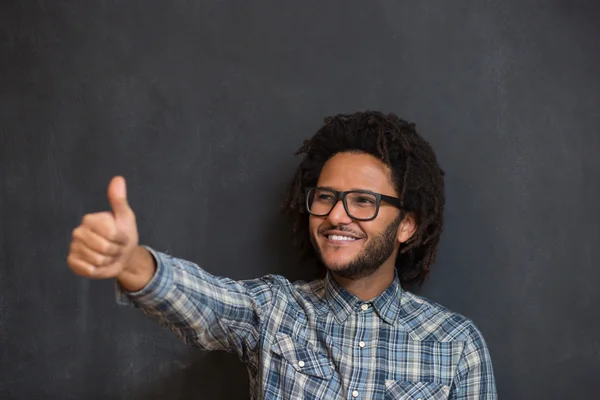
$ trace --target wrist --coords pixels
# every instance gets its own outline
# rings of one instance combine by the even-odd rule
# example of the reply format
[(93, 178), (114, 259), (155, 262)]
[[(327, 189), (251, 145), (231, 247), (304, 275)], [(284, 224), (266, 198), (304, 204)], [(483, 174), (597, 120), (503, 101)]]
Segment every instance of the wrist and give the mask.
[(156, 271), (156, 262), (148, 250), (140, 246), (136, 246), (133, 251), (129, 259), (125, 264), (123, 269), (116, 278), (123, 289), (130, 292), (135, 292), (144, 288), (150, 281), (153, 277)]

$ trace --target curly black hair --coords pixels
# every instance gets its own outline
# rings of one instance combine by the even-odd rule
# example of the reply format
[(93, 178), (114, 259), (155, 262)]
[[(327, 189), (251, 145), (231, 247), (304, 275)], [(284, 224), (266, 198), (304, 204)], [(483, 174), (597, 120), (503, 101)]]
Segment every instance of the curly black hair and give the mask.
[(395, 265), (403, 287), (415, 285), (421, 286), (428, 277), (437, 253), (437, 247), (443, 227), (444, 191), (444, 173), (438, 164), (434, 151), (428, 142), (416, 132), (415, 123), (410, 123), (393, 114), (386, 114), (376, 111), (366, 111), (349, 114), (340, 114), (325, 118), (324, 124), (311, 139), (305, 140), (302, 146), (296, 151), (295, 155), (306, 154), (298, 168), (285, 197), (282, 211), (290, 217), (292, 225), (293, 241), (305, 256), (313, 257), (317, 256), (309, 239), (308, 214), (305, 208), (305, 188), (316, 186), (321, 171), (326, 161), (336, 154), (342, 152), (356, 152), (369, 154), (380, 160), (390, 168), (395, 188), (404, 205), (404, 211), (413, 213), (418, 227), (414, 234), (407, 242), (402, 244)]

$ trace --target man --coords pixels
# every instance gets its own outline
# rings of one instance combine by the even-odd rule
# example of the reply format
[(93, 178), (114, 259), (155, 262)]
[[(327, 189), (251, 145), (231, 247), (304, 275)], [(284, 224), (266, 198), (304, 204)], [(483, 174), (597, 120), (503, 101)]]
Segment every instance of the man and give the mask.
[(429, 144), (415, 131), (415, 126), (391, 114), (364, 112), (327, 118), (323, 127), (296, 152), (304, 155), (285, 200), (284, 210), (291, 218), (297, 244), (306, 252), (317, 256), (326, 272), (325, 277), (311, 282), (290, 282), (281, 276), (269, 275), (259, 279), (236, 281), (211, 275), (193, 263), (139, 245), (135, 216), (126, 199), (125, 181), (120, 176), (112, 180), (107, 191), (113, 213), (86, 214), (81, 225), (75, 229), (67, 263), (76, 274), (93, 278), (117, 278), (120, 300), (140, 307), (142, 311), (178, 334), (186, 343), (209, 350), (219, 349), (237, 353), (249, 370), (251, 399), (497, 399), (490, 355), (480, 332), (470, 320), (405, 290), (409, 285), (422, 284), (429, 274), (443, 226), (443, 173)]

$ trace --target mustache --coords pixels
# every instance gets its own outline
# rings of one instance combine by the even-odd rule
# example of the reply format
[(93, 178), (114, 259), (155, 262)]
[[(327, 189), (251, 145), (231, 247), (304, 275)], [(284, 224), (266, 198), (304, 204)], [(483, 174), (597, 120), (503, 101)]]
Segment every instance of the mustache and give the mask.
[(340, 226), (328, 225), (330, 226), (320, 227), (318, 230), (318, 234), (322, 234), (327, 231), (331, 230), (335, 230), (344, 232), (352, 234), (358, 237), (364, 237), (364, 235), (362, 232), (358, 232), (351, 229), (346, 226), (342, 225)]

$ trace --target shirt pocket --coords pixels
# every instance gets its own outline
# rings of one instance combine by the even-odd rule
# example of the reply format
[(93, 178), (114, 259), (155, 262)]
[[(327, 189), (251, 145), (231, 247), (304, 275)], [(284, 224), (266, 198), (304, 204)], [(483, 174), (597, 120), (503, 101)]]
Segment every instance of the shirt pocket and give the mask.
[(385, 382), (386, 390), (385, 400), (444, 400), (448, 398), (450, 389), (449, 386), (431, 382), (422, 382), (402, 381), (386, 380)]
[(272, 346), (272, 351), (280, 356), (296, 371), (301, 374), (328, 380), (332, 378), (334, 370), (333, 365), (327, 357), (315, 349), (314, 345), (307, 340), (295, 337), (280, 332), (276, 334), (274, 342)]

